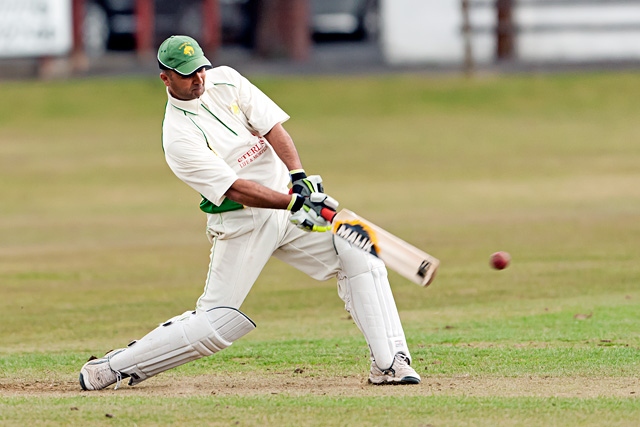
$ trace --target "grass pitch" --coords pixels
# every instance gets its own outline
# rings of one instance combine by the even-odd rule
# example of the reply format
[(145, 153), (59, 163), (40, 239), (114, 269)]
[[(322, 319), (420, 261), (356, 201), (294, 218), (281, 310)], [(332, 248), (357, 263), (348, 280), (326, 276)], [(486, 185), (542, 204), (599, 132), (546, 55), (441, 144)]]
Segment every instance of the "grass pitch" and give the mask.
[[(84, 394), (77, 384), (77, 372), (87, 358), (141, 337), (159, 323), (194, 306), (204, 284), (209, 246), (204, 236), (204, 215), (197, 210), (199, 196), (173, 176), (163, 160), (159, 132), (166, 97), (159, 79), (85, 80), (53, 83), (17, 82), (0, 84), (6, 102), (0, 105), (0, 373), (0, 423), (4, 425), (212, 425), (601, 426), (635, 426), (640, 418), (640, 220), (640, 143), (640, 79), (637, 74), (598, 74), (461, 78), (412, 76), (301, 78), (259, 77), (253, 80), (293, 117), (286, 125), (297, 144), (307, 171), (323, 175), (327, 191), (346, 206), (443, 260), (435, 283), (423, 290), (391, 272), (392, 286), (422, 385), (414, 387), (372, 387), (365, 384), (369, 358), (363, 339), (343, 309), (332, 282), (316, 282), (275, 260), (269, 264), (242, 308), (259, 327), (225, 351), (157, 376), (133, 388)], [(513, 264), (503, 272), (489, 269), (488, 257), (498, 249), (511, 252)]]

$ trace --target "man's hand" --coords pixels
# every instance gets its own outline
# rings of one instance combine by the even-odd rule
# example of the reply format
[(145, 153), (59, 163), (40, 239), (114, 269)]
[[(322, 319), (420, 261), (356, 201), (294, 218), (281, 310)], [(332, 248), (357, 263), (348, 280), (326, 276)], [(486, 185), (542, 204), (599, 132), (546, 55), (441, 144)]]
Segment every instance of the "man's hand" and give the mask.
[(290, 171), (292, 183), (292, 186), (290, 190), (290, 194), (299, 194), (304, 197), (309, 197), (311, 193), (316, 192), (323, 193), (324, 191), (322, 183), (322, 178), (318, 175), (314, 175), (307, 177), (305, 171), (303, 170)]
[[(335, 212), (339, 204), (335, 199), (323, 193), (317, 192), (312, 192), (308, 198), (303, 198), (299, 195), (294, 195), (295, 202), (292, 200), (291, 209), (293, 213), (289, 220), (299, 228), (306, 231), (315, 232), (322, 232), (329, 231), (332, 227), (331, 223), (322, 216), (322, 210), (325, 209)], [(302, 198), (303, 202), (299, 203)]]

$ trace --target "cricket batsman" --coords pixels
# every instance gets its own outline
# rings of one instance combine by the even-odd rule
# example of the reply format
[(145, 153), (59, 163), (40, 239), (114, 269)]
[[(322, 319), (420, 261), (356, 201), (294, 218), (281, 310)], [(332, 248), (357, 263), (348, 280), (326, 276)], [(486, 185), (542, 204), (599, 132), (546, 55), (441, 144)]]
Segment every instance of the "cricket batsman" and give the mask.
[(419, 384), (421, 378), (411, 366), (411, 357), (383, 262), (329, 232), (331, 225), (320, 214), (323, 209), (336, 210), (338, 202), (325, 193), (320, 176), (307, 176), (291, 137), (282, 125), (290, 117), (267, 96), (234, 69), (225, 66), (213, 67), (196, 41), (188, 36), (171, 36), (162, 43), (157, 54), (161, 79), (166, 88), (168, 98), (162, 128), (162, 141), (166, 161), (174, 174), (202, 196), (200, 208), (207, 216), (206, 233), (211, 244), (210, 261), (203, 292), (193, 310), (167, 320), (140, 339), (85, 364), (80, 370), (79, 381), (83, 390), (100, 390), (115, 384), (117, 389), (124, 377), (133, 386), (156, 374), (223, 350), (255, 328), (254, 322), (239, 309), (270, 257), (274, 256), (317, 280), (337, 279), (339, 296), (367, 342), (371, 356), (369, 382), (373, 384)]

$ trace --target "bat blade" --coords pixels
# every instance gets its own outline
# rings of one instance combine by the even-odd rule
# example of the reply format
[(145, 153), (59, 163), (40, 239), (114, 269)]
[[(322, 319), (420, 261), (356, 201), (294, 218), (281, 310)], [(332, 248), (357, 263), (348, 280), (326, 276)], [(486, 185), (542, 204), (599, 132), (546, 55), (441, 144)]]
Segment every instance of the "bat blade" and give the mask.
[(344, 208), (333, 217), (333, 226), (332, 231), (335, 235), (348, 241), (353, 245), (381, 259), (386, 266), (411, 281), (421, 286), (426, 287), (432, 282), (441, 261), (399, 238), (351, 211)]

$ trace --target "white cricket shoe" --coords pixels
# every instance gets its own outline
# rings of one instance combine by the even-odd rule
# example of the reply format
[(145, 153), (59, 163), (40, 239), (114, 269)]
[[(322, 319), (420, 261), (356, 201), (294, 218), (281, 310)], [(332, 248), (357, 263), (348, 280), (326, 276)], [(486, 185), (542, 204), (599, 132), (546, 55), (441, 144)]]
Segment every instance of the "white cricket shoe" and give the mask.
[(81, 369), (79, 379), (80, 385), (83, 390), (101, 390), (115, 383), (117, 389), (123, 377), (122, 374), (111, 369), (110, 364), (110, 358), (114, 355), (124, 350), (125, 349), (118, 349), (109, 352), (101, 358), (91, 358)]
[(421, 378), (417, 372), (410, 366), (410, 362), (407, 356), (402, 353), (396, 353), (392, 366), (384, 371), (378, 368), (378, 367), (372, 359), (369, 379), (369, 383), (377, 385), (390, 384), (420, 384)]

